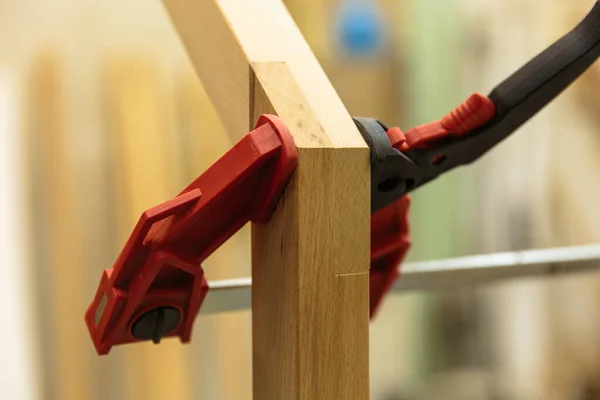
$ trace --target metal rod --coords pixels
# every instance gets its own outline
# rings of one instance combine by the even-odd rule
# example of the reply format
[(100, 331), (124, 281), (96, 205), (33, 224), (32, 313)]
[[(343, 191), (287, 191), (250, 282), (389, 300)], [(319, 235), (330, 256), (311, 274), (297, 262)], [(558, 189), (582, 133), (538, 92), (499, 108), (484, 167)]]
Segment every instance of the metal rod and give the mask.
[[(401, 277), (393, 288), (394, 292), (413, 290), (437, 290), (485, 284), (501, 280), (530, 277), (544, 277), (588, 271), (600, 269), (600, 245), (579, 246), (488, 254), (448, 259), (407, 263), (403, 264)], [(251, 278), (234, 279), (209, 282), (210, 290), (201, 311), (201, 315), (231, 311), (248, 310), (251, 306)]]

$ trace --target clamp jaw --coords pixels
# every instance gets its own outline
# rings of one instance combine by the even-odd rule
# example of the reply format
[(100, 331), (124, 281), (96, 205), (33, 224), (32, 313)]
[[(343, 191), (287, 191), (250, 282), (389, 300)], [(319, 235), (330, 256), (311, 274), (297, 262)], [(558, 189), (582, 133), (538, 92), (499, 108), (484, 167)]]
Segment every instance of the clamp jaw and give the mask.
[(285, 186), (297, 164), (297, 151), (288, 129), (277, 117), (265, 115), (259, 118), (256, 129), (249, 133), (229, 151), (176, 197), (144, 212), (112, 268), (104, 271), (95, 298), (85, 314), (85, 319), (98, 354), (106, 354), (113, 345), (152, 339), (156, 344), (164, 336), (179, 336), (182, 342), (190, 341), (192, 324), (209, 289), (200, 264), (223, 243), (249, 221), (260, 223), (268, 221)]
[[(190, 341), (192, 323), (209, 289), (201, 265), (204, 260), (247, 222), (264, 223), (268, 221), (298, 162), (296, 147), (286, 126), (276, 116), (262, 115), (254, 129), (175, 198), (144, 212), (112, 269), (105, 270), (95, 297), (84, 317), (98, 354), (107, 354), (113, 345), (148, 340), (158, 343), (162, 337), (177, 336), (184, 342)], [(389, 128), (377, 119), (356, 117), (354, 121), (371, 150), (371, 235), (370, 312), (374, 316), (383, 297), (400, 274), (398, 268), (410, 246), (407, 218), (409, 193), (455, 167), (473, 162), (507, 137), (551, 101), (588, 68), (600, 55), (600, 6), (597, 2), (589, 14), (577, 27), (531, 61), (493, 90), (488, 97), (477, 93), (440, 120), (402, 132), (398, 127)]]

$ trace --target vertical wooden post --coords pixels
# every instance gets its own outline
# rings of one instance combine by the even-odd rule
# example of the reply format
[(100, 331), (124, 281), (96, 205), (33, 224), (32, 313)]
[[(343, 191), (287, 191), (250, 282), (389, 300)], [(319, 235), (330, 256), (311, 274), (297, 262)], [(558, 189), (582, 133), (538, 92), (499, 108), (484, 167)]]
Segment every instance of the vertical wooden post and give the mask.
[(260, 113), (275, 113), (288, 125), (299, 151), (299, 165), (270, 223), (253, 229), (253, 388), (255, 400), (343, 399), (362, 400), (369, 398), (368, 355), (368, 295), (370, 191), (369, 152), (339, 98), (282, 3), (270, 0), (250, 1), (220, 0), (163, 0), (213, 103), (234, 139), (246, 133)]
[(253, 230), (253, 311), (254, 399), (368, 399), (368, 229), (360, 229), (369, 226), (369, 190), (360, 186), (369, 181), (369, 175), (361, 175), (360, 170), (368, 171), (368, 164), (356, 149), (334, 148), (332, 144), (319, 140), (323, 130), (302, 95), (285, 63), (257, 63), (253, 66), (255, 86), (251, 104), (254, 118), (264, 113), (277, 113), (292, 129), (299, 151), (299, 166), (270, 224), (266, 226), (255, 226)]

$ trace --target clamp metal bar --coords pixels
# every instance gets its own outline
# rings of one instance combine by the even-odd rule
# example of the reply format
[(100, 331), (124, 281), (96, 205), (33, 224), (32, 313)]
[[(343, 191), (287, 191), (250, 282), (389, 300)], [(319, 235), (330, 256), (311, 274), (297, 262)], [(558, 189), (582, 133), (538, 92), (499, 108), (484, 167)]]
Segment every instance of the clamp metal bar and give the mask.
[(479, 255), (441, 260), (408, 263), (402, 266), (402, 275), (394, 287), (394, 291), (415, 290), (436, 290), (491, 283), (500, 280), (530, 277), (548, 277), (557, 275), (574, 273), (600, 269), (600, 245), (588, 245), (569, 247), (530, 250)]
[(249, 277), (226, 280), (210, 281), (209, 286), (210, 290), (200, 311), (200, 315), (209, 314), (213, 314), (231, 311), (249, 310), (251, 307), (251, 293), (252, 279)]
[[(439, 290), (485, 284), (503, 280), (528, 277), (550, 277), (558, 275), (592, 271), (600, 268), (600, 245), (579, 246), (487, 254), (455, 258), (409, 263), (403, 264), (401, 276), (394, 286), (392, 291), (397, 292), (413, 290)], [(252, 283), (250, 277), (209, 282), (210, 289), (201, 310), (200, 314), (212, 314), (232, 311), (249, 310), (251, 306), (251, 287)]]

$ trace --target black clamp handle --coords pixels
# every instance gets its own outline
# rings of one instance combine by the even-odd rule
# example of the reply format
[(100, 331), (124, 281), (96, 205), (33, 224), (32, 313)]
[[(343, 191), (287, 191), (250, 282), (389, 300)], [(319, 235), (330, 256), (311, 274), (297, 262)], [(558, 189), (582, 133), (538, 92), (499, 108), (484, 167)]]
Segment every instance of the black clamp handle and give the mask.
[(372, 182), (372, 212), (379, 209), (455, 167), (471, 163), (480, 157), (511, 134), (548, 104), (593, 64), (600, 55), (600, 5), (598, 0), (592, 9), (579, 25), (525, 65), (499, 85), (490, 93), (489, 98), (496, 108), (496, 115), (483, 125), (461, 136), (450, 135), (438, 140), (432, 148), (412, 148), (401, 152), (393, 148), (386, 134), (387, 127), (376, 119), (355, 117), (354, 121), (371, 150)]

